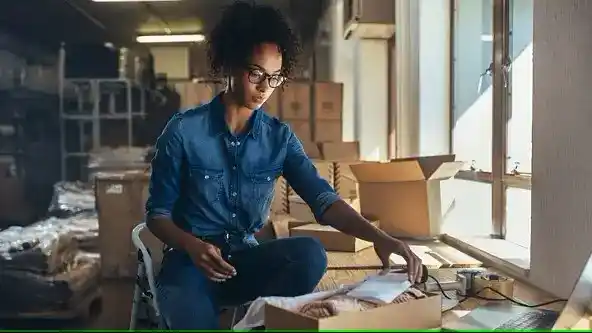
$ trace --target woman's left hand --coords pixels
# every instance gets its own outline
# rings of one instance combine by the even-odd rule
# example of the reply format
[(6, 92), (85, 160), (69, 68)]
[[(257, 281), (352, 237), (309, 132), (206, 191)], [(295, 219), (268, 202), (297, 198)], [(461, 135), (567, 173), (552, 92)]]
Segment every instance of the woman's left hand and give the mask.
[(408, 244), (400, 240), (390, 237), (379, 244), (375, 243), (374, 246), (375, 251), (382, 263), (384, 269), (390, 268), (390, 254), (396, 254), (402, 256), (407, 264), (407, 270), (410, 282), (414, 284), (417, 283), (421, 283), (423, 271), (421, 259), (413, 253)]

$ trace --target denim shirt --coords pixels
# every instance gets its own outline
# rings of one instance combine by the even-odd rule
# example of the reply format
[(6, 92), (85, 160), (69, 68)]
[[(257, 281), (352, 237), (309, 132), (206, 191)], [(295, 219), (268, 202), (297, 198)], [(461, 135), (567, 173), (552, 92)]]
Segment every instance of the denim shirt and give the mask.
[(340, 198), (326, 180), (321, 177), (312, 162), (304, 152), (302, 144), (288, 125), (268, 115), (261, 109), (254, 111), (249, 122), (249, 130), (243, 135), (236, 136), (230, 133), (224, 118), (224, 108), (219, 94), (209, 103), (174, 115), (169, 121), (156, 143), (156, 152), (152, 162), (152, 171), (146, 208), (147, 218), (162, 216), (169, 217), (180, 227), (198, 237), (225, 238), (232, 249), (256, 245), (253, 235), (261, 228), (268, 219), (276, 180), (282, 175), (295, 191), (309, 206), (318, 220), (330, 205)]

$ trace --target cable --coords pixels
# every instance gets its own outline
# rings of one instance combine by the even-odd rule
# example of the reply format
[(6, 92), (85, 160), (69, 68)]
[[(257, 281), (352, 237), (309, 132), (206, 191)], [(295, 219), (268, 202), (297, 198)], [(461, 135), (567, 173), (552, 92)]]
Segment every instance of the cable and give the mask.
[[(470, 298), (474, 298), (482, 300), (491, 301), (510, 301), (515, 304), (521, 306), (531, 308), (536, 308), (556, 303), (568, 301), (564, 299), (557, 299), (537, 304), (530, 304), (522, 302), (505, 295), (498, 291), (490, 287), (486, 287), (481, 290), (475, 293), (468, 295), (458, 295), (463, 298), (457, 302), (460, 304)], [(478, 295), (482, 292), (488, 289), (497, 294), (501, 296), (503, 299), (486, 298)], [(428, 278), (434, 280), (440, 291), (445, 298), (452, 300), (452, 298), (448, 296), (439, 281), (434, 277), (428, 274)]]

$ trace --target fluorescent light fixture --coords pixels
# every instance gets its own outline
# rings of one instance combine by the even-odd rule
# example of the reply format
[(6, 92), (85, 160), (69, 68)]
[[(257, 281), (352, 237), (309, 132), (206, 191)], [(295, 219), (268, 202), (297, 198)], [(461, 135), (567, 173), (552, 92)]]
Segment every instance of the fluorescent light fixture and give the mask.
[(168, 35), (152, 35), (138, 36), (136, 39), (138, 43), (172, 43), (193, 42), (201, 42), (205, 41), (205, 36), (202, 34), (180, 34), (178, 35), (172, 34)]
[(94, 2), (177, 2), (182, 0), (91, 0)]

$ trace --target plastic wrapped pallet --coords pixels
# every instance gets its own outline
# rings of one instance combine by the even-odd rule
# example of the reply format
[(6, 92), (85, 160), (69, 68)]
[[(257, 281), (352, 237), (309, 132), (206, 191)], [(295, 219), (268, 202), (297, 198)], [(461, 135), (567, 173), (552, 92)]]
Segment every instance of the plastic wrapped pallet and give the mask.
[(74, 306), (93, 293), (97, 291), (100, 274), (100, 255), (83, 252), (77, 252), (73, 261), (61, 271), (51, 275), (41, 275), (33, 272), (11, 269), (5, 269), (0, 272), (0, 311), (3, 315), (66, 310)]
[(24, 227), (13, 226), (0, 232), (0, 271), (8, 270), (12, 269), (32, 272), (40, 274), (52, 274), (61, 270), (67, 264), (72, 262), (74, 255), (77, 250), (77, 242), (71, 229), (67, 229), (67, 225), (64, 220), (56, 219), (49, 219)]
[(83, 212), (94, 212), (96, 207), (94, 192), (91, 187), (81, 182), (59, 182), (54, 185), (54, 194), (49, 209), (49, 215), (56, 217), (68, 217)]

